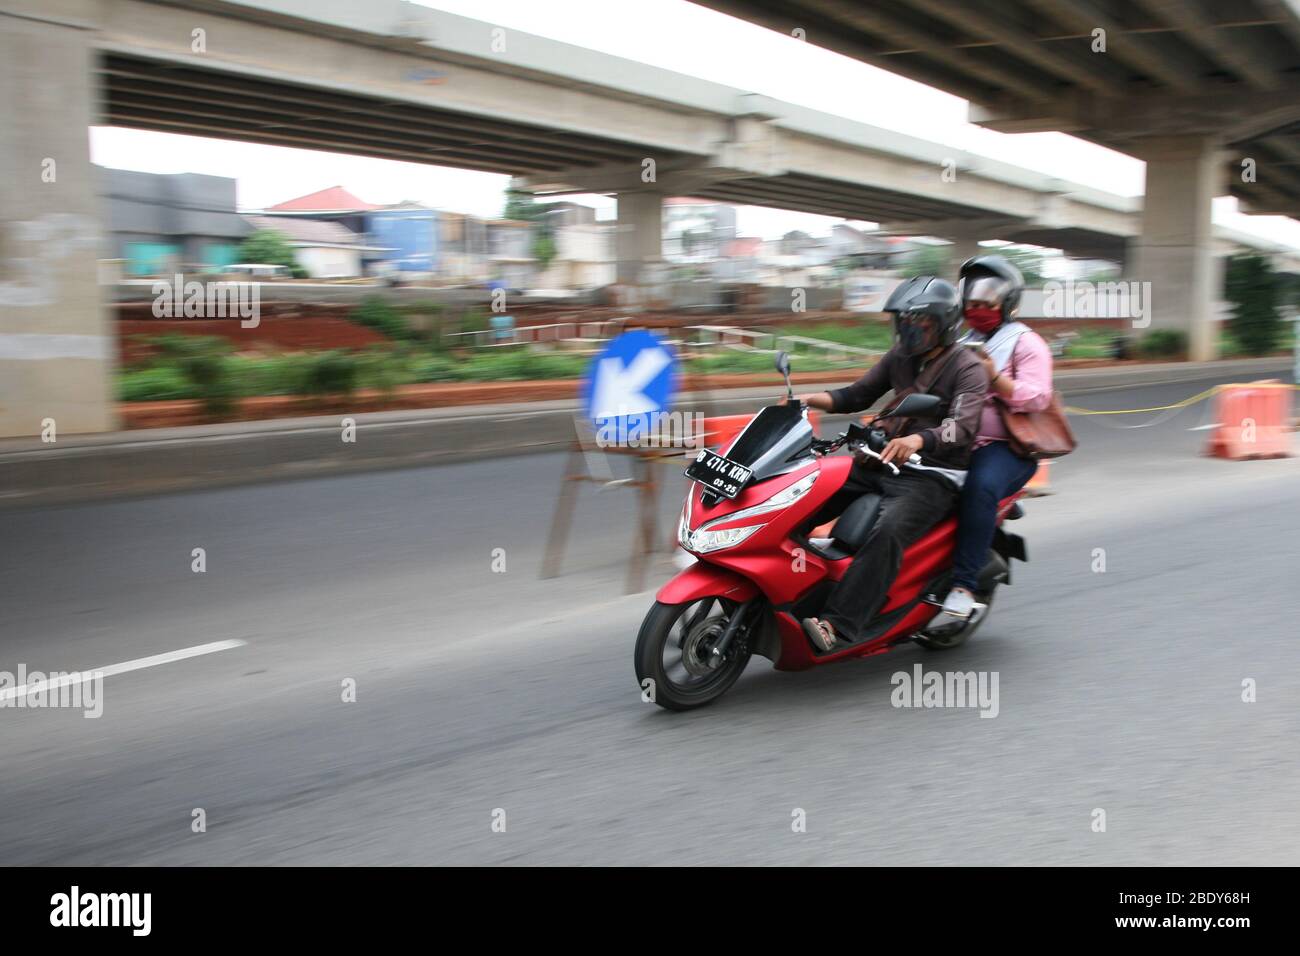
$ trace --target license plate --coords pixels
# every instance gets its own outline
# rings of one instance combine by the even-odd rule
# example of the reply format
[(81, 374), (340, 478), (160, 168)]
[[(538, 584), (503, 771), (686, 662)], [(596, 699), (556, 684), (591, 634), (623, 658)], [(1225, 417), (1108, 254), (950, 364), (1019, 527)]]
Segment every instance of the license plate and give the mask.
[(752, 477), (752, 469), (736, 463), (704, 449), (685, 472), (686, 477), (701, 483), (704, 487), (732, 500), (737, 496)]

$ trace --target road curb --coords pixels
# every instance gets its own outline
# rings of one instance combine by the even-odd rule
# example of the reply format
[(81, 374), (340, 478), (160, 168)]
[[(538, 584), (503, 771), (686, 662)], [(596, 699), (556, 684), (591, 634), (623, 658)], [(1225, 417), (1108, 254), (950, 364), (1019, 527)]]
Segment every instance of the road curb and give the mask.
[[(323, 416), (68, 437), (49, 445), (33, 439), (0, 439), (0, 507), (30, 506), (143, 495), (246, 483), (455, 462), (560, 450), (573, 439), (577, 401), (546, 402)], [(1247, 379), (1291, 370), (1291, 359), (1284, 357), (1204, 363), (1166, 363), (1124, 368), (1063, 370), (1055, 382), (1067, 395), (1137, 384), (1152, 385), (1198, 380), (1210, 376), (1238, 376)], [(768, 386), (681, 395), (677, 410), (721, 415), (751, 412), (772, 400), (778, 389)], [(344, 441), (345, 418), (355, 422), (355, 441)], [(817, 385), (800, 385), (803, 391), (817, 390)], [(841, 380), (820, 387), (846, 384)]]

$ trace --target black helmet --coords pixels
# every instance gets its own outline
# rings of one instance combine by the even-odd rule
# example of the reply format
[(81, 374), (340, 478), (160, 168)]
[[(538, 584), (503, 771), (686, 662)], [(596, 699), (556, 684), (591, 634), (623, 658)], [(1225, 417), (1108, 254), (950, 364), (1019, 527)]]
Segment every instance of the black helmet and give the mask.
[(897, 346), (905, 355), (914, 356), (922, 354), (938, 346), (951, 345), (955, 339), (961, 312), (961, 299), (955, 287), (945, 280), (932, 276), (919, 276), (904, 281), (891, 294), (882, 311), (893, 313)]
[(1023, 276), (1019, 269), (1004, 257), (996, 255), (978, 255), (967, 260), (961, 267), (959, 275), (959, 285), (963, 310), (971, 300), (992, 302), (1001, 306), (1002, 321), (1009, 321), (1017, 310), (1025, 284)]

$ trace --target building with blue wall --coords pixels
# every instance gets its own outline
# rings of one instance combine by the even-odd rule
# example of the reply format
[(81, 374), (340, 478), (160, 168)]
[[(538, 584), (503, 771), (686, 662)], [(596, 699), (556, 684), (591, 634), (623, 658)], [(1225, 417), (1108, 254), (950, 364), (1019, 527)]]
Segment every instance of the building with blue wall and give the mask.
[(438, 272), (439, 240), (439, 215), (437, 211), (414, 203), (402, 203), (368, 212), (365, 219), (370, 245), (384, 248), (385, 252), (370, 260), (386, 262), (400, 272), (432, 273)]

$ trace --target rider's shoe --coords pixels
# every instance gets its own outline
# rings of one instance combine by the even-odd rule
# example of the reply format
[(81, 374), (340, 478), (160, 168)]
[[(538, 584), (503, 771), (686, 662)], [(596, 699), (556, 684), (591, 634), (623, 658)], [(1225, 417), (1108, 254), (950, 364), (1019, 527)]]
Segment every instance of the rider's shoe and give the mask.
[(824, 652), (829, 652), (834, 646), (836, 642), (834, 631), (831, 625), (824, 621), (811, 617), (802, 620), (802, 627), (814, 646)]
[(969, 618), (974, 609), (975, 597), (970, 591), (964, 588), (956, 587), (950, 590), (942, 606), (943, 612), (954, 617), (964, 619)]

